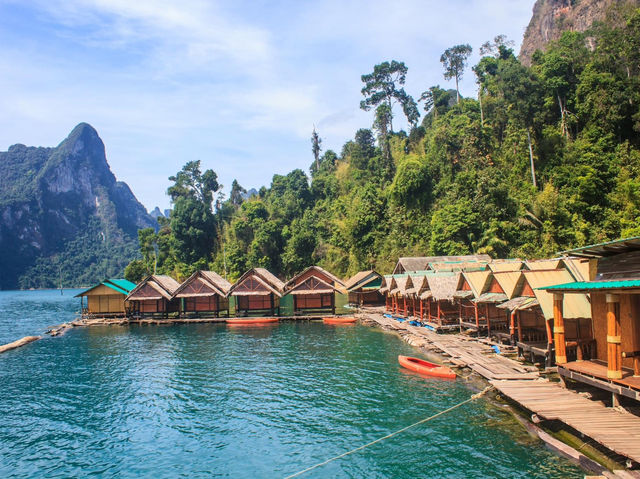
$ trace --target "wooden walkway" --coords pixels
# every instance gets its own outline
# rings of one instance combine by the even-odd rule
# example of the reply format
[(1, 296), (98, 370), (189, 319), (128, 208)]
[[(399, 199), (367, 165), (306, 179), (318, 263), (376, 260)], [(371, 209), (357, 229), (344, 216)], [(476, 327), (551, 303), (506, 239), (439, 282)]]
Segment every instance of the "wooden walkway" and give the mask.
[(618, 454), (640, 463), (640, 417), (611, 408), (606, 407), (601, 403), (586, 398), (570, 390), (561, 387), (557, 384), (544, 380), (537, 381), (499, 380), (493, 380), (489, 382), (506, 396), (517, 402), (543, 419), (561, 421)]
[(455, 365), (470, 368), (485, 378), (504, 395), (546, 420), (557, 420), (562, 422), (619, 455), (640, 463), (640, 417), (605, 406), (600, 402), (594, 401), (540, 377), (538, 370), (532, 366), (527, 366), (497, 353), (490, 346), (476, 339), (458, 334), (439, 334), (422, 327), (413, 327), (406, 322), (401, 322), (371, 311), (365, 313), (365, 317), (376, 322), (384, 328), (398, 331), (401, 335), (410, 333), (414, 337), (424, 338), (424, 342), (412, 340), (413, 345), (433, 348), (444, 354)]
[(368, 318), (389, 329), (400, 331), (405, 331), (424, 338), (430, 346), (434, 347), (447, 357), (451, 363), (461, 367), (468, 367), (488, 379), (536, 379), (540, 377), (537, 368), (523, 365), (519, 362), (496, 353), (489, 345), (472, 340), (460, 335), (438, 334), (426, 328), (412, 326), (406, 322), (399, 322), (379, 314), (367, 314)]

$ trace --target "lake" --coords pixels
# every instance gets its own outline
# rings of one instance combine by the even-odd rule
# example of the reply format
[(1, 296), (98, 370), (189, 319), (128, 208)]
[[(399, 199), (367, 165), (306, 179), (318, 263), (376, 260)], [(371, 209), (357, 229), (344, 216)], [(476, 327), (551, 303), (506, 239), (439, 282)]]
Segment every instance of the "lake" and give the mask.
[[(462, 378), (455, 381), (424, 378), (398, 368), (397, 355), (417, 352), (395, 335), (365, 326), (330, 326), (315, 322), (289, 322), (269, 326), (242, 327), (217, 324), (150, 326), (100, 326), (70, 330), (64, 336), (42, 340), (0, 356), (0, 477), (154, 477), (211, 477), (230, 478), (283, 477), (385, 435), (469, 398), (476, 390)], [(508, 413), (482, 398), (397, 436), (300, 476), (305, 478), (522, 477), (556, 478), (583, 477), (581, 470), (547, 450), (541, 441), (532, 439)], [(74, 318), (80, 302), (72, 297), (75, 292), (66, 290), (63, 295), (56, 291), (0, 292), (0, 344)]]

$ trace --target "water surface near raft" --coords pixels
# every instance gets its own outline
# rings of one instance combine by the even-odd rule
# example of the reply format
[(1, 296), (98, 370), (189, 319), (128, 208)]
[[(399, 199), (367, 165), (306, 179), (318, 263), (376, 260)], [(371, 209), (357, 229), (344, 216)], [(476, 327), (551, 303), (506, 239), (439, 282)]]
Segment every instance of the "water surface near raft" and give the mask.
[[(416, 352), (394, 335), (363, 326), (330, 326), (319, 323), (285, 323), (259, 327), (212, 325), (97, 327), (72, 330), (59, 338), (48, 338), (0, 356), (0, 477), (193, 477), (282, 477), (377, 438), (468, 398), (474, 392), (462, 381), (427, 379), (399, 369), (396, 355)], [(401, 435), (316, 470), (301, 477), (545, 477), (582, 477), (583, 473), (530, 438), (510, 416), (482, 399)]]

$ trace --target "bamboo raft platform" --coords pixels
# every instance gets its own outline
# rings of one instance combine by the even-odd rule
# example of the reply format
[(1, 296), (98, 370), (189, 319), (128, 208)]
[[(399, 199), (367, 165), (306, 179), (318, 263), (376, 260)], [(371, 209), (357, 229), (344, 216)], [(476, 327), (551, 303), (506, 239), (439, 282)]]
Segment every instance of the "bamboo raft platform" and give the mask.
[(602, 403), (590, 400), (573, 391), (561, 387), (557, 384), (545, 380), (535, 381), (501, 380), (491, 380), (491, 384), (502, 393), (545, 420), (556, 420), (564, 423), (614, 452), (640, 464), (640, 418), (630, 413), (622, 412), (617, 409), (605, 407)]

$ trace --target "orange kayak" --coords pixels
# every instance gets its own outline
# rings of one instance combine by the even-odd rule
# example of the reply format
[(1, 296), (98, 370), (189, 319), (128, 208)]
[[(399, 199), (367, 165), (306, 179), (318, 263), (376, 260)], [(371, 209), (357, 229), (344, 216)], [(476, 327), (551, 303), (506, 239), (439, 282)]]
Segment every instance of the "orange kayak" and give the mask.
[(355, 323), (357, 319), (354, 317), (326, 317), (322, 319), (325, 324), (351, 324)]
[(235, 319), (227, 319), (226, 322), (228, 324), (248, 325), (255, 324), (260, 324), (275, 323), (279, 321), (279, 318), (239, 318)]
[(401, 366), (405, 368), (420, 374), (443, 378), (456, 379), (456, 374), (448, 367), (431, 363), (427, 361), (417, 358), (399, 355), (398, 360)]

